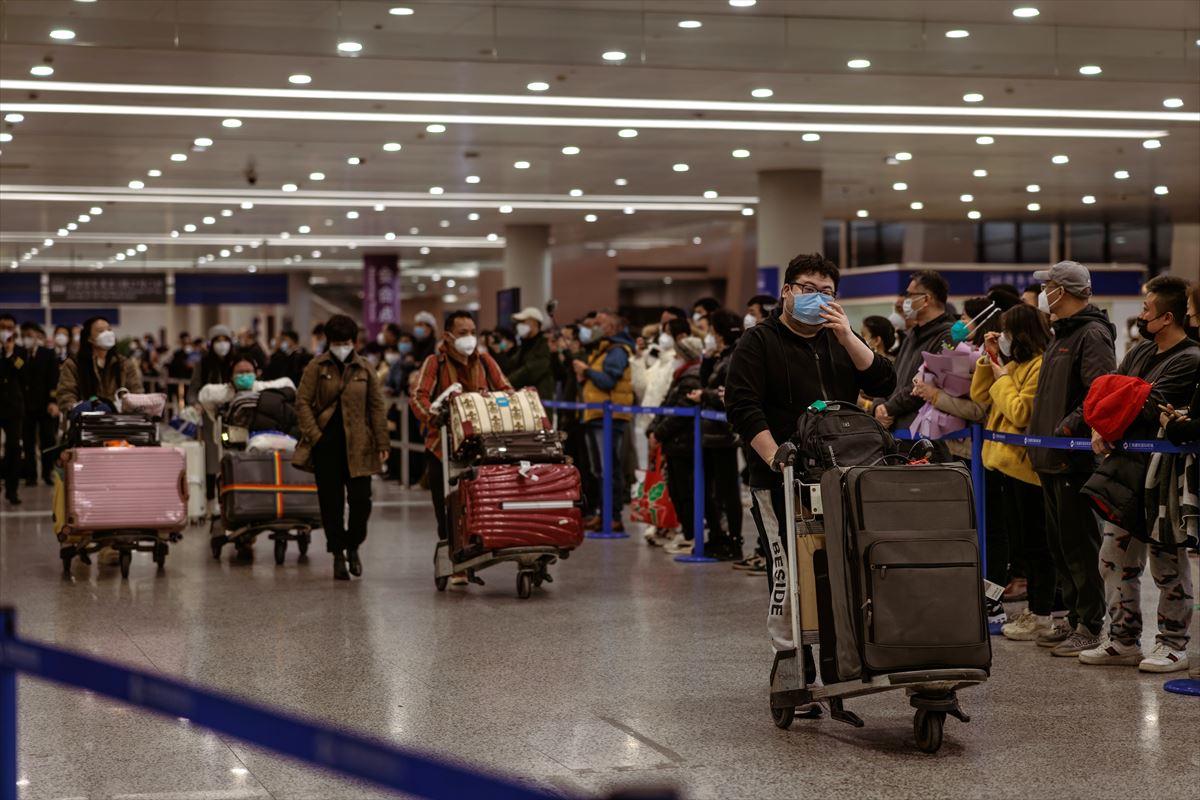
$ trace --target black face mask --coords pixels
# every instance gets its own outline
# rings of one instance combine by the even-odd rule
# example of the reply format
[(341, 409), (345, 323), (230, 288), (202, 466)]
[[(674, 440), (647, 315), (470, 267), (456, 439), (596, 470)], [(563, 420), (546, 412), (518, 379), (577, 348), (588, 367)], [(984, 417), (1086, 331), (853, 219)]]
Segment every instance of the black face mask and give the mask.
[(1159, 332), (1160, 334), (1163, 329), (1161, 327), (1157, 333), (1151, 334), (1148, 330), (1149, 324), (1165, 315), (1165, 313), (1157, 316), (1149, 320), (1138, 318), (1135, 323), (1141, 338), (1145, 340), (1154, 340)]

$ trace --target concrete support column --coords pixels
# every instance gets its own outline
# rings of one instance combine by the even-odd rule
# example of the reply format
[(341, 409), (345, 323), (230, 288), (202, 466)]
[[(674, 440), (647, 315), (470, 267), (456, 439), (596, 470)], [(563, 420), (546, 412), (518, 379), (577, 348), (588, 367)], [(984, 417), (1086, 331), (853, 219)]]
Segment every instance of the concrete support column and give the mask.
[[(307, 337), (313, 326), (312, 309), (312, 293), (309, 282), (310, 272), (306, 271), (289, 271), (288, 276), (288, 307), (284, 312), (284, 317), (290, 319), (292, 328), (300, 335), (302, 342), (307, 341)], [(280, 325), (284, 324), (282, 319)]]
[[(505, 288), (520, 287), (521, 307), (535, 306), (542, 309), (550, 298), (551, 288), (549, 247), (550, 227), (543, 224), (509, 225), (505, 227), (506, 244), (504, 253), (503, 272)], [(489, 301), (485, 298), (481, 298), (481, 306)]]
[(1171, 259), (1169, 273), (1193, 283), (1200, 279), (1200, 223), (1174, 223), (1172, 233)]
[[(757, 264), (761, 267), (780, 267), (780, 284), (787, 265), (797, 254), (817, 252), (823, 248), (822, 172), (818, 170), (798, 170), (771, 170), (758, 173), (758, 187), (759, 203), (757, 210), (758, 246)], [(831, 258), (837, 258), (838, 254), (824, 254)]]

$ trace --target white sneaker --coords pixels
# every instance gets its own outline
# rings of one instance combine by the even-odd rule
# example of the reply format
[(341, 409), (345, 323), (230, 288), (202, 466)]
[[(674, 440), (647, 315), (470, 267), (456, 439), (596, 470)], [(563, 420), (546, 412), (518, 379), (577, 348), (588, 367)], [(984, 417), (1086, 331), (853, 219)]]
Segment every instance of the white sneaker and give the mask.
[(1001, 632), (1005, 638), (1016, 641), (1035, 641), (1039, 636), (1049, 632), (1053, 626), (1053, 622), (1049, 616), (1035, 615), (1026, 608), (1014, 621), (1002, 625)]
[(686, 539), (681, 532), (668, 544), (663, 548), (667, 553), (674, 554), (687, 554), (692, 552), (694, 544), (693, 541)]
[(644, 539), (649, 546), (660, 546), (658, 539), (658, 528), (652, 525), (646, 525), (643, 534)]
[(1169, 673), (1188, 669), (1189, 663), (1189, 657), (1186, 651), (1172, 649), (1168, 645), (1158, 642), (1151, 653), (1140, 661), (1138, 669), (1145, 672), (1160, 673)]
[(1143, 658), (1139, 645), (1127, 645), (1113, 640), (1106, 635), (1095, 648), (1080, 652), (1078, 658), (1081, 663), (1089, 665), (1139, 665)]
[(453, 586), (463, 586), (468, 585), (469, 581), (468, 576), (466, 572), (455, 572), (450, 577), (449, 584)]

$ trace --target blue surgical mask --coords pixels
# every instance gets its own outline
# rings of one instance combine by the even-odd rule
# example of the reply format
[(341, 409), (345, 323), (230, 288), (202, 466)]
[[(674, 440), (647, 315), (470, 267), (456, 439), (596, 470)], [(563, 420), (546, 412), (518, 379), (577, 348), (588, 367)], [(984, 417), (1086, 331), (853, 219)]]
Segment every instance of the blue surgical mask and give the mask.
[(593, 330), (589, 327), (581, 327), (578, 332), (579, 341), (584, 344), (587, 344), (591, 342), (593, 337)]
[(398, 345), (398, 350), (400, 354), (404, 355), (411, 354), (414, 345), (410, 342), (400, 342)]
[(794, 294), (793, 299), (792, 317), (799, 322), (808, 325), (815, 326), (824, 324), (826, 320), (821, 315), (821, 306), (831, 304), (834, 299), (827, 294), (823, 293), (810, 293), (808, 294)]
[(951, 328), (951, 342), (956, 345), (966, 340), (970, 335), (969, 325), (961, 320), (957, 320)]
[(255, 381), (255, 375), (252, 373), (240, 373), (233, 376), (233, 383), (236, 388), (241, 391), (247, 391), (252, 389)]

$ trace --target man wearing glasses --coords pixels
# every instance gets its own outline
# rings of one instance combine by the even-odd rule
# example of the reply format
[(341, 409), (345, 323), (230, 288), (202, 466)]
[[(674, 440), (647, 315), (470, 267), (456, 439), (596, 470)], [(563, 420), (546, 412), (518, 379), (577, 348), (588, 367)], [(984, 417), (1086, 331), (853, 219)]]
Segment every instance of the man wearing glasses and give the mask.
[(912, 274), (902, 305), (901, 313), (907, 322), (915, 322), (915, 326), (911, 327), (900, 348), (896, 360), (896, 384), (889, 396), (869, 395), (874, 398), (874, 412), (877, 419), (887, 428), (908, 429), (925, 400), (912, 394), (912, 380), (923, 363), (922, 352), (937, 352), (943, 342), (949, 342), (950, 332), (954, 319), (945, 309), (948, 296), (948, 283), (937, 271), (921, 270)]
[[(725, 401), (729, 422), (750, 447), (749, 480), (753, 498), (752, 514), (758, 527), (760, 547), (768, 556), (769, 605), (768, 632), (776, 651), (792, 651), (789, 603), (775, 600), (788, 596), (779, 520), (785, 517), (779, 446), (794, 434), (798, 419), (815, 400), (836, 400), (855, 403), (861, 391), (872, 397), (891, 393), (897, 384), (890, 360), (873, 352), (857, 334), (836, 299), (840, 273), (836, 265), (819, 254), (802, 254), (791, 260), (786, 271), (780, 310), (747, 330), (739, 340), (729, 365)], [(811, 668), (811, 652), (806, 650), (806, 663)]]

